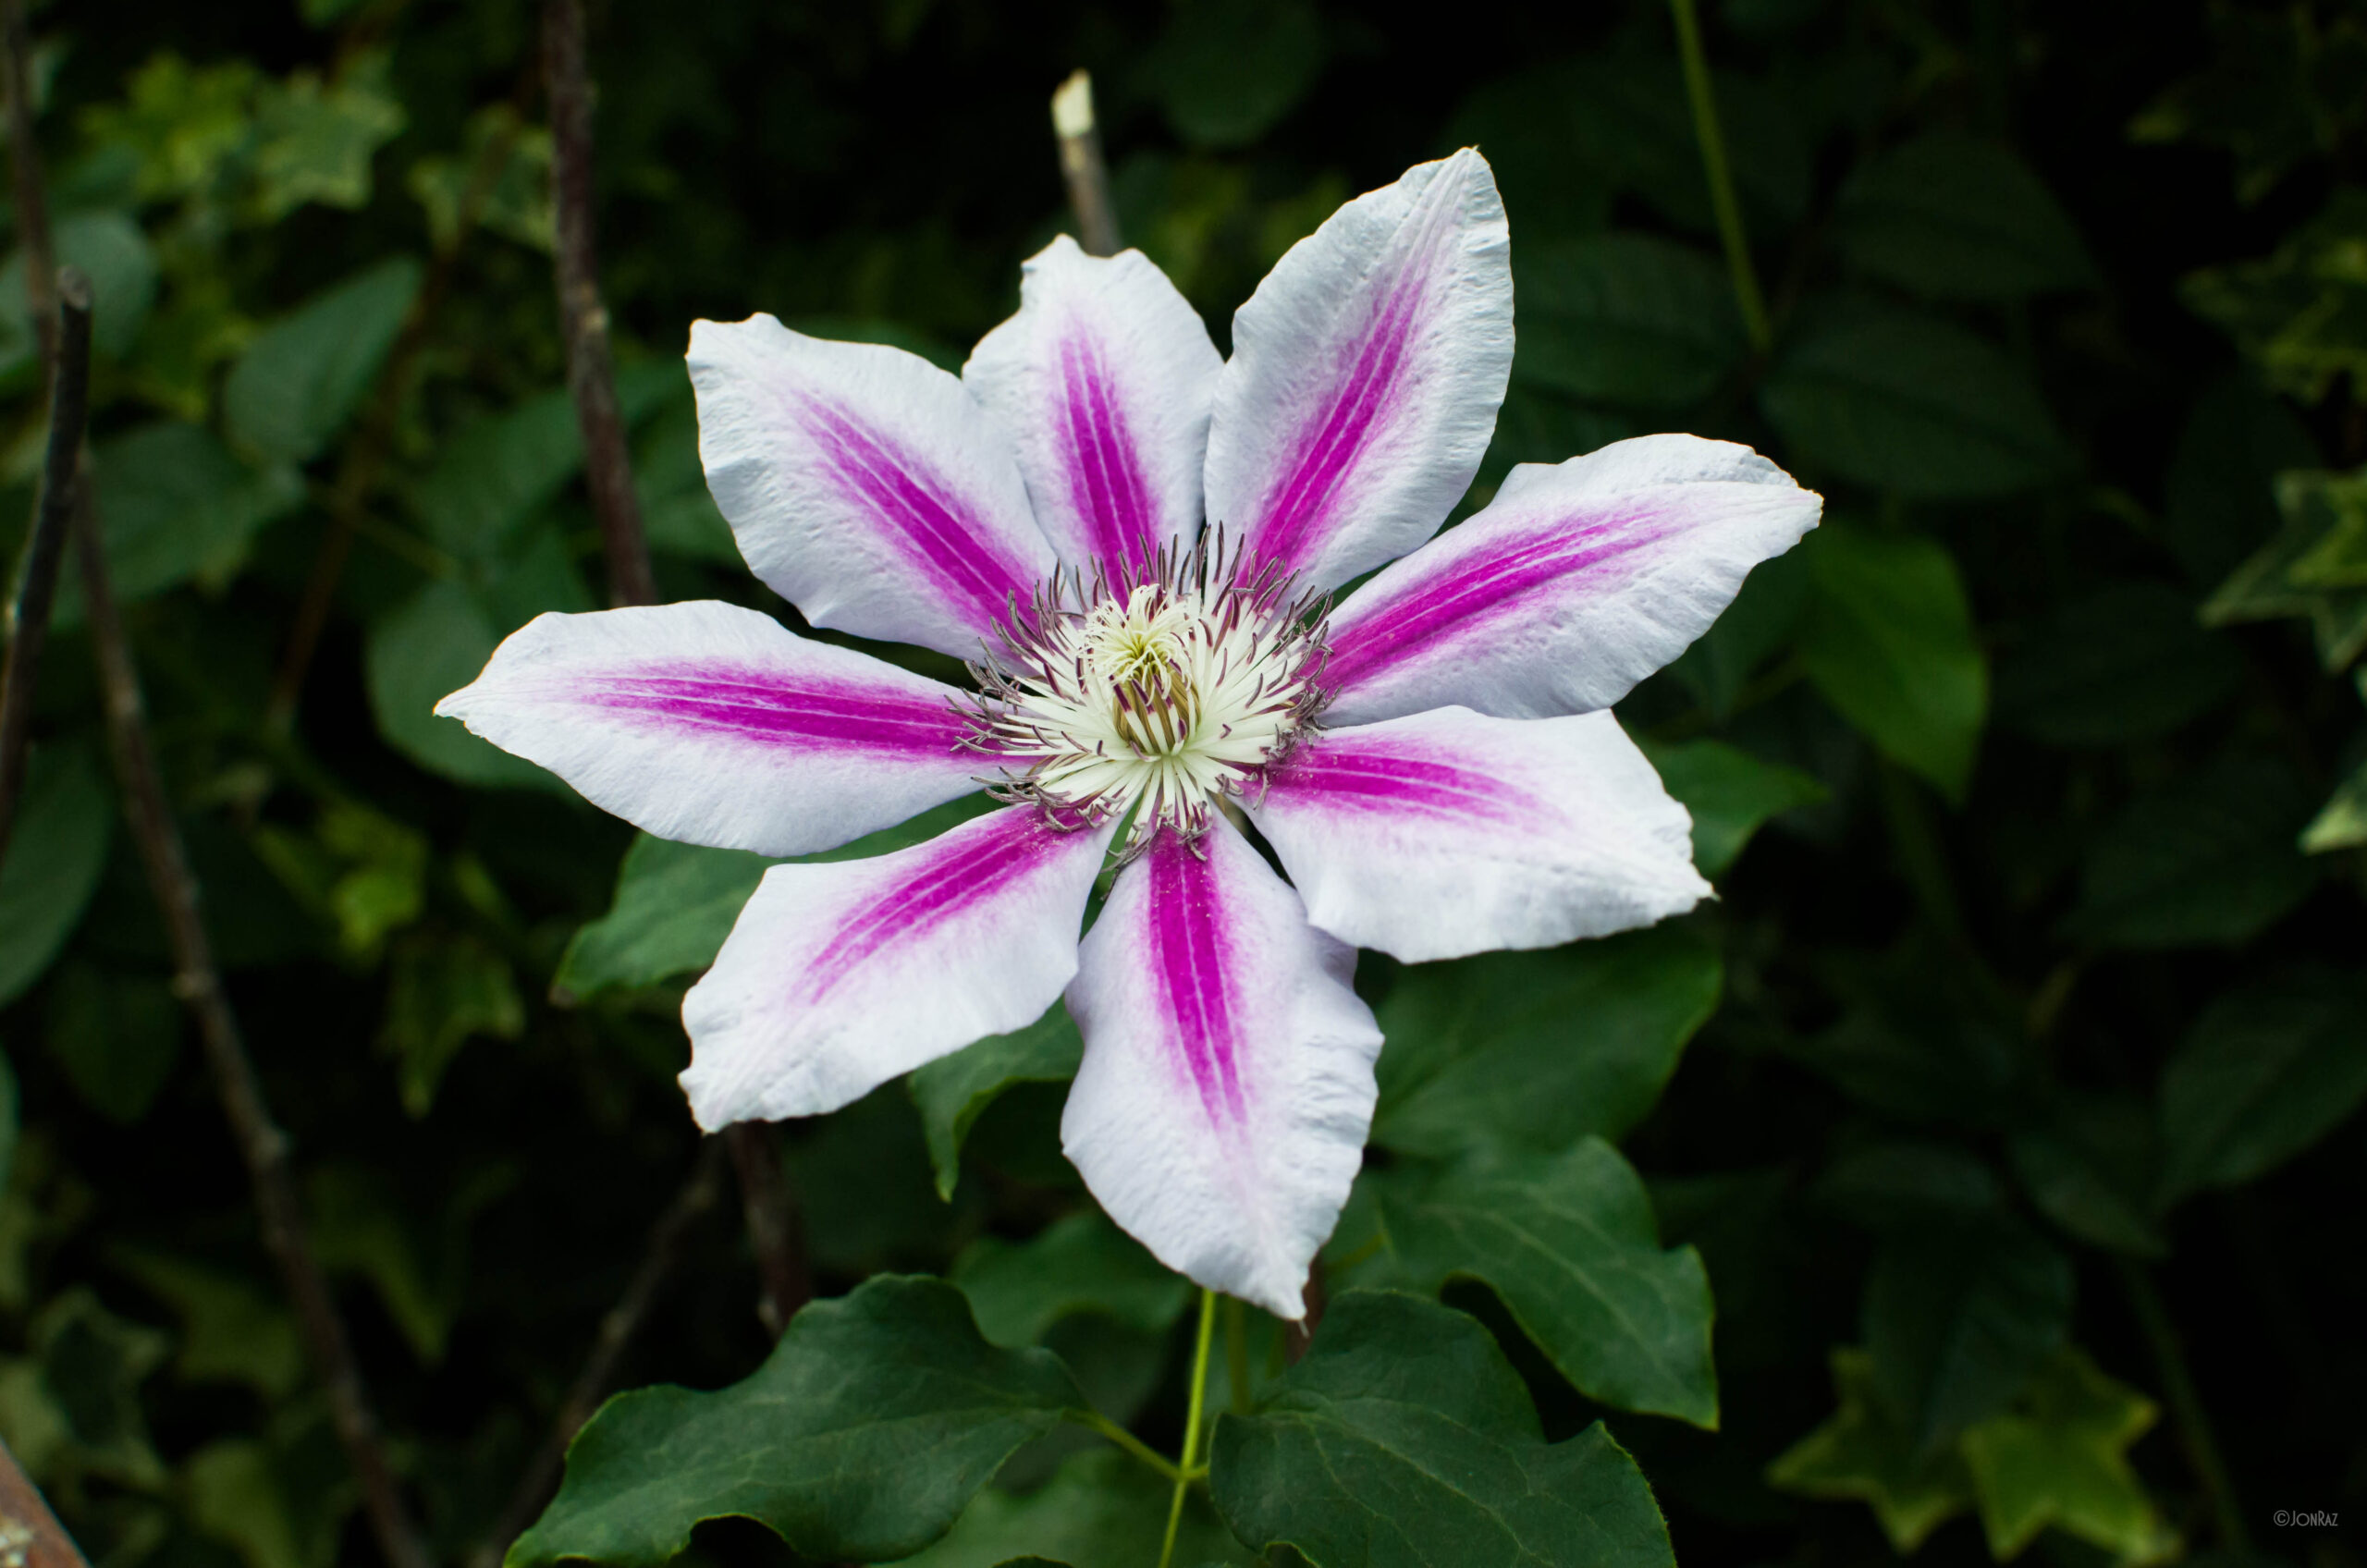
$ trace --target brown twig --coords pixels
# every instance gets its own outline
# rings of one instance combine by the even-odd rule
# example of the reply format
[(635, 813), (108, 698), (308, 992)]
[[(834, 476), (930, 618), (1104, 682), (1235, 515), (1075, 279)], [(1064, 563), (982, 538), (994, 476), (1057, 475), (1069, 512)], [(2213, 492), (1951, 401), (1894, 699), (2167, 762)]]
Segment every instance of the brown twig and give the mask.
[(451, 290), (464, 243), (477, 224), (521, 129), (522, 116), (487, 143), (462, 194), (452, 233), (435, 249), (425, 282), (411, 307), (375, 385), (361, 429), (347, 448), (330, 494), (327, 523), (315, 554), (268, 701), (265, 724), (273, 733), (285, 734), (292, 727), (309, 669), (334, 608), (336, 594), (367, 508), (379, 484), (434, 323)]
[(612, 600), (619, 605), (653, 605), (657, 597), (633, 484), (621, 413), (617, 401), (607, 312), (600, 297), (595, 239), (592, 176), (592, 94), (586, 72), (583, 15), (580, 0), (546, 0), (543, 16), (544, 66), (553, 139), (557, 288), (571, 392), (585, 451), (585, 477), (606, 550)]
[(135, 839), (165, 924), (176, 967), (174, 988), (197, 1021), (207, 1061), (251, 1181), (265, 1242), (282, 1274), (314, 1366), (328, 1391), (334, 1425), (360, 1482), (366, 1510), (382, 1551), (393, 1568), (431, 1568), (433, 1557), (400, 1496), (345, 1327), (307, 1233), (288, 1162), (287, 1137), (275, 1122), (225, 995), (200, 909), (200, 892), (166, 796), (146, 727), (138, 677), (111, 586), (96, 514), (86, 487), (76, 539), (90, 630), (99, 663), (113, 748)]
[(497, 1568), (509, 1544), (526, 1530), (555, 1490), (569, 1445), (612, 1385), (622, 1354), (652, 1308), (693, 1224), (713, 1207), (717, 1194), (721, 1147), (711, 1140), (703, 1144), (691, 1177), (653, 1226), (643, 1258), (620, 1297), (602, 1321), (593, 1350), (561, 1408), (544, 1444), (519, 1482), (484, 1542), (471, 1558), (471, 1568)]
[(57, 281), (62, 312), (51, 386), (48, 444), (34, 518), (19, 565), (18, 595), (9, 609), (5, 668), (0, 670), (0, 864), (5, 863), (26, 768), (35, 683), (49, 625), (65, 541), (74, 515), (88, 406), (92, 298), (88, 280), (69, 267)]
[[(620, 606), (655, 604), (657, 598), (616, 396), (606, 312), (599, 294), (592, 209), (591, 103), (581, 0), (546, 0), (543, 16), (545, 76), (553, 133), (557, 285), (562, 328), (568, 348), (570, 386), (585, 449), (587, 486), (606, 546), (612, 602)], [(740, 1182), (748, 1229), (763, 1290), (759, 1314), (777, 1335), (810, 1295), (797, 1222), (772, 1133), (761, 1126), (742, 1123), (723, 1133)]]
[(88, 1562), (5, 1444), (0, 1441), (0, 1562), (14, 1568), (89, 1568)]
[(1122, 246), (1094, 108), (1089, 73), (1078, 68), (1054, 92), (1051, 106), (1062, 172), (1078, 223), (1082, 248), (1093, 256), (1114, 256)]

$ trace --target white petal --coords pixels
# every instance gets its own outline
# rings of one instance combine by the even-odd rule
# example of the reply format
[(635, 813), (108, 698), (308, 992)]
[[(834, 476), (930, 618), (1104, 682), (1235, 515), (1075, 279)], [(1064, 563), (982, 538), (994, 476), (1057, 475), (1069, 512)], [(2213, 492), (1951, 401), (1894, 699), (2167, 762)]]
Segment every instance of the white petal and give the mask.
[(1434, 533), (1468, 484), (1490, 440), (1513, 355), (1513, 303), (1506, 220), (1487, 163), (1468, 148), (1350, 202), (1283, 257), (1235, 316), (1233, 355), (1219, 384), (1207, 466), (1208, 517), (1257, 552), (1302, 573), (1310, 586), (1331, 587), (1408, 551)]
[(1357, 1170), (1377, 1094), (1372, 1068), (1382, 1040), (1368, 1010), (1351, 988), (1355, 951), (1308, 925), (1297, 897), (1221, 818), (1194, 849), (1167, 833), (1122, 873), (1085, 943), (1067, 1002), (1084, 1035), (1085, 1053), (1062, 1118), (1063, 1146), (1107, 1212), (1172, 1269), (1293, 1320), (1300, 1318), (1309, 1264), (1332, 1230)]
[(1325, 683), (1336, 692), (1328, 718), (1353, 724), (1455, 704), (1502, 717), (1537, 717), (1605, 708), (1684, 650), (1730, 603), (1751, 567), (1787, 549), (1817, 523), (1821, 499), (1748, 447), (1678, 434), (1627, 439), (1561, 464), (1516, 467), (1489, 507), (1363, 585), (1331, 614)]
[(707, 974), (683, 998), (693, 1061), (681, 1078), (699, 1126), (711, 1131), (735, 1121), (820, 1114), (850, 1103), (889, 1079), (990, 1035), (1012, 1032), (1039, 1018), (1076, 972), (1078, 926), (1114, 825), (1063, 834), (1042, 826), (1034, 812), (1016, 808), (989, 813), (914, 848), (864, 860), (776, 866), (767, 872)]
[(710, 487), (752, 570), (816, 625), (972, 657), (1007, 615), (1012, 594), (1024, 602), (1055, 564), (1053, 551), (1034, 521), (1022, 479), (1009, 449), (957, 378), (901, 349), (810, 338), (761, 313), (741, 324), (695, 323), (688, 360), (698, 399), (701, 454)]
[(1089, 256), (1064, 235), (1024, 264), (1020, 312), (984, 337), (965, 367), (963, 379), (1016, 452), (1039, 525), (1069, 566), (1147, 562), (1163, 545), (1194, 538), (1201, 522), (1201, 485), (1210, 410), (1221, 362), (1198, 315), (1159, 269), (1135, 250), (1108, 259)]
[(968, 729), (953, 707), (956, 690), (850, 650), (805, 640), (756, 610), (709, 601), (579, 614), (545, 613), (504, 641), (476, 681), (439, 702), (436, 714), (460, 718), (472, 732), (558, 775), (593, 802), (661, 838), (784, 856), (825, 851), (975, 790), (983, 758), (961, 746)]
[(1374, 725), (1320, 732), (1270, 774), (1265, 794), (1247, 809), (1287, 868), (1313, 924), (1345, 941), (1414, 962), (1501, 949), (1543, 948), (1650, 924), (1690, 908), (1712, 890), (1691, 865), (1688, 815), (1608, 711), (1532, 721), (1496, 718), (1447, 707)]

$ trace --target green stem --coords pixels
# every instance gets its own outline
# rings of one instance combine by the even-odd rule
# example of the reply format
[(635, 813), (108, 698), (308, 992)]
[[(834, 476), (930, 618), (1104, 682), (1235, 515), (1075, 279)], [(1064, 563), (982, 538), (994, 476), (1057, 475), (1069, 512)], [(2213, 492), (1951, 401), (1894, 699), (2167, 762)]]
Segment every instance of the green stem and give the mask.
[(1226, 1341), (1230, 1378), (1231, 1408), (1236, 1414), (1248, 1414), (1252, 1401), (1247, 1330), (1245, 1305), (1236, 1298), (1228, 1297), (1225, 1302)]
[(2118, 1259), (2121, 1277), (2134, 1310), (2153, 1354), (2180, 1444), (2210, 1497), (2221, 1544), (2238, 1557), (2250, 1557), (2249, 1532), (2230, 1478), (2191, 1377), (2175, 1329), (2148, 1272), (2137, 1262)]
[(1186, 1495), (1194, 1475), (1194, 1462), (1204, 1410), (1207, 1379), (1216, 1311), (1216, 1292), (1202, 1290), (1196, 1341), (1187, 1410), (1187, 1422), (1180, 1459), (1177, 1465), (1171, 1503), (1158, 1568), (1170, 1568)]
[(1089, 1407), (1064, 1411), (1065, 1419), (1088, 1428), (1107, 1439), (1170, 1480), (1175, 1480), (1181, 1474), (1176, 1464), (1101, 1413)]
[(1764, 353), (1772, 340), (1764, 301), (1748, 251), (1740, 209), (1736, 200), (1702, 46), (1694, 0), (1670, 0), (1677, 33), (1686, 83), (1713, 209), (1729, 267), (1738, 309), (1753, 349)]

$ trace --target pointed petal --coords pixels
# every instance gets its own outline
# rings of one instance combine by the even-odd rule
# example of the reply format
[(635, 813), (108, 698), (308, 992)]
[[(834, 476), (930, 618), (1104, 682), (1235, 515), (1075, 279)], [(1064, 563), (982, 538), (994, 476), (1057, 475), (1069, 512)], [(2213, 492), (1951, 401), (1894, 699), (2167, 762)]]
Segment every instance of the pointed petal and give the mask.
[(1047, 828), (1033, 811), (1014, 808), (990, 813), (912, 849), (864, 860), (775, 866), (767, 873), (707, 974), (683, 998), (693, 1061), (680, 1078), (699, 1125), (710, 1131), (735, 1121), (820, 1114), (850, 1103), (889, 1079), (987, 1036), (1017, 1030), (1042, 1015), (1076, 972), (1078, 927), (1114, 824), (1069, 833)]
[(1746, 447), (1670, 434), (1626, 440), (1556, 466), (1521, 465), (1485, 509), (1367, 582), (1332, 613), (1324, 682), (1336, 693), (1327, 718), (1355, 724), (1455, 704), (1505, 717), (1539, 717), (1606, 707), (1697, 639), (1731, 601), (1752, 565), (1787, 549), (1817, 522), (1821, 499)]
[(763, 313), (739, 324), (695, 323), (688, 360), (698, 399), (701, 454), (710, 487), (753, 571), (818, 626), (930, 647), (966, 659), (1007, 616), (1012, 594), (1024, 601), (1054, 565), (1053, 551), (1034, 522), (1023, 483), (1008, 448), (957, 379), (901, 349), (808, 338)]
[(1283, 257), (1235, 317), (1233, 355), (1219, 384), (1207, 469), (1208, 516), (1261, 554), (1304, 574), (1309, 586), (1331, 587), (1410, 550), (1437, 529), (1469, 483), (1490, 441), (1513, 358), (1513, 312), (1507, 224), (1488, 165), (1467, 148), (1350, 202)]
[(1331, 1231), (1357, 1170), (1377, 1094), (1372, 1068), (1382, 1040), (1368, 1010), (1351, 988), (1355, 951), (1309, 926), (1296, 896), (1222, 819), (1194, 848), (1167, 833), (1122, 875), (1085, 943), (1068, 1000), (1086, 1049), (1062, 1119), (1063, 1146), (1105, 1210), (1171, 1268), (1295, 1321), (1310, 1262)]
[(1496, 718), (1446, 707), (1384, 723), (1322, 732), (1293, 752), (1248, 811), (1286, 867), (1314, 925), (1346, 942), (1417, 962), (1500, 949), (1539, 948), (1644, 925), (1688, 909), (1712, 890), (1691, 865), (1689, 817), (1608, 711), (1532, 721)]
[(803, 639), (761, 612), (714, 601), (575, 614), (545, 613), (503, 642), (476, 681), (445, 698), (435, 709), (498, 746), (556, 773), (593, 802), (660, 838), (785, 856), (825, 851), (975, 790), (982, 759), (961, 745), (968, 728), (954, 709), (957, 690), (853, 651)]
[(1210, 409), (1221, 361), (1199, 316), (1159, 268), (1135, 250), (1109, 259), (1089, 256), (1064, 235), (1024, 264), (1020, 312), (985, 337), (964, 369), (963, 378), (1016, 453), (1039, 524), (1069, 567), (1147, 562), (1170, 541), (1190, 541), (1201, 524), (1201, 486)]

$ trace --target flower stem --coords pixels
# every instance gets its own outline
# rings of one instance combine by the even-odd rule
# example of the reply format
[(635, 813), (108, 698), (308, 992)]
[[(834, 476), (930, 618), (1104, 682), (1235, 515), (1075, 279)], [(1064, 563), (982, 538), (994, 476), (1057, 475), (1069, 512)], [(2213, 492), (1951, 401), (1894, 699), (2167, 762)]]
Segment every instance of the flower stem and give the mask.
[(1738, 309), (1753, 349), (1763, 352), (1772, 343), (1772, 332), (1762, 295), (1748, 251), (1740, 209), (1735, 191), (1702, 45), (1694, 0), (1669, 0), (1676, 29), (1685, 79), (1712, 205), (1728, 264)]
[(2252, 1549), (2243, 1513), (2189, 1368), (2178, 1336), (2148, 1271), (2140, 1265), (2125, 1257), (2116, 1259), (2123, 1286), (2154, 1356), (2177, 1434), (2194, 1472), (2207, 1492), (2222, 1546), (2237, 1558), (2249, 1558)]
[(1065, 1413), (1066, 1418), (1104, 1437), (1170, 1480), (1177, 1479), (1181, 1473), (1177, 1465), (1098, 1410), (1087, 1408), (1073, 1408)]
[(1195, 1476), (1194, 1461), (1204, 1411), (1206, 1386), (1215, 1317), (1217, 1292), (1204, 1288), (1202, 1292), (1196, 1348), (1187, 1409), (1187, 1422), (1173, 1489), (1171, 1510), (1158, 1567), (1170, 1568), (1187, 1490)]

